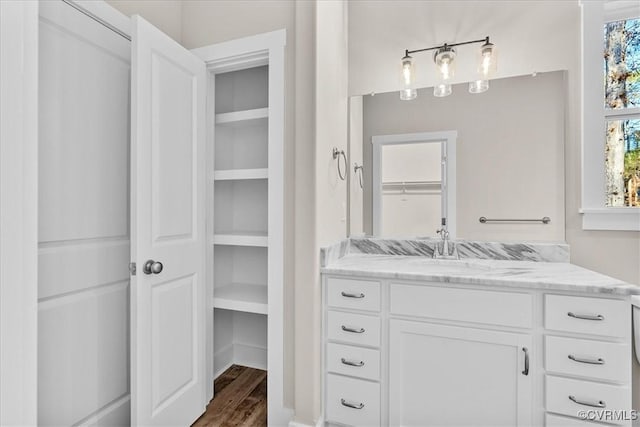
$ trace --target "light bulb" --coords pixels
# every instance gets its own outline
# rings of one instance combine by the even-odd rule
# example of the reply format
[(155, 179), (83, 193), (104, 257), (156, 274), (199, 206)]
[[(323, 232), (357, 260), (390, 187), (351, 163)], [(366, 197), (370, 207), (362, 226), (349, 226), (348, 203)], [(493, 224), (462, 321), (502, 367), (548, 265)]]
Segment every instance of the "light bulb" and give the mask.
[(400, 100), (411, 100), (417, 98), (417, 91), (414, 87), (415, 73), (413, 58), (407, 54), (402, 58), (401, 83), (403, 88), (400, 92)]
[(485, 80), (492, 76), (496, 72), (497, 66), (497, 56), (496, 52), (495, 47), (492, 43), (486, 42), (481, 46), (479, 50), (478, 69), (478, 73), (480, 74), (481, 78)]
[(455, 50), (445, 45), (437, 50), (434, 56), (434, 61), (440, 72), (443, 80), (450, 80), (454, 76), (455, 68), (455, 61), (454, 61), (456, 54)]

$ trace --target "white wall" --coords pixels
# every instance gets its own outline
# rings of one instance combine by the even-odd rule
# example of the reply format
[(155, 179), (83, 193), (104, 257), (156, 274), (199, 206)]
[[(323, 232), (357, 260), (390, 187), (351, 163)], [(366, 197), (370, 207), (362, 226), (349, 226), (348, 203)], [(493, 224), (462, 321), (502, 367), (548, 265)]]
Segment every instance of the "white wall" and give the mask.
[(128, 16), (136, 14), (140, 15), (148, 21), (178, 42), (182, 42), (182, 18), (183, 2), (179, 0), (104, 0), (109, 4), (123, 13)]
[[(417, 99), (410, 101), (401, 101), (397, 92), (364, 97), (364, 141), (365, 163), (371, 164), (371, 136), (377, 135), (420, 132), (457, 131), (456, 175), (457, 189), (456, 201), (457, 211), (456, 238), (502, 241), (564, 241), (564, 99), (566, 90), (563, 71), (491, 81), (491, 90), (481, 94), (469, 94), (465, 84), (454, 85), (453, 94), (445, 98), (434, 98), (429, 89), (420, 90)], [(489, 218), (541, 218), (548, 215), (552, 220), (551, 224), (482, 224), (477, 220), (482, 216)], [(365, 189), (365, 230), (371, 230), (371, 174), (367, 173)], [(437, 221), (429, 228), (431, 236), (440, 225)]]
[[(581, 204), (581, 64), (580, 8), (577, 1), (568, 1), (470, 2), (458, 1), (438, 2), (384, 1), (366, 1), (350, 2), (349, 46), (350, 50), (349, 63), (350, 94), (362, 94), (399, 89), (399, 62), (404, 50), (436, 45), (446, 41), (459, 41), (489, 35), (500, 51), (498, 66), (500, 76), (524, 75), (536, 71), (567, 70), (566, 116), (564, 169), (565, 181), (565, 237), (571, 248), (571, 261), (584, 267), (636, 284), (640, 284), (640, 269), (637, 261), (640, 257), (640, 233), (623, 231), (582, 231)], [(425, 68), (428, 75), (420, 77), (419, 86), (433, 86), (433, 77), (428, 55), (416, 56), (418, 70)], [(457, 81), (469, 80), (459, 71), (465, 68), (462, 60), (459, 64)]]
[[(496, 78), (518, 75), (529, 74), (534, 71), (553, 71), (568, 68), (577, 52), (570, 36), (576, 30), (576, 18), (579, 14), (578, 1), (478, 1), (472, 2), (461, 0), (433, 1), (416, 1), (404, 0), (388, 1), (362, 0), (349, 3), (349, 91), (351, 95), (398, 90), (400, 86), (400, 60), (406, 49), (411, 50), (441, 45), (445, 42), (450, 43), (481, 39), (488, 35), (498, 50), (498, 70)], [(476, 69), (476, 51), (480, 45), (458, 46), (457, 68), (453, 83), (471, 81)], [(431, 52), (413, 54), (416, 63), (417, 87), (433, 86), (437, 78)]]

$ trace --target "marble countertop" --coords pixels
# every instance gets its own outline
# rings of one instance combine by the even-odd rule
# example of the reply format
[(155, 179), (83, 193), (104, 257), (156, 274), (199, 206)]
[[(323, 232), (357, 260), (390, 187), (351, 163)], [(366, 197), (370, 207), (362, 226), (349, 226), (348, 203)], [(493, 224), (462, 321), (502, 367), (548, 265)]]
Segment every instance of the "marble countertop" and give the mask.
[(423, 256), (413, 256), (345, 253), (341, 256), (330, 260), (322, 267), (321, 272), (327, 274), (336, 274), (350, 276), (365, 276), (398, 280), (413, 280), (520, 288), (580, 292), (595, 294), (605, 294), (621, 296), (640, 294), (640, 287), (588, 270), (566, 262), (551, 262), (475, 259), (449, 260), (437, 260)]

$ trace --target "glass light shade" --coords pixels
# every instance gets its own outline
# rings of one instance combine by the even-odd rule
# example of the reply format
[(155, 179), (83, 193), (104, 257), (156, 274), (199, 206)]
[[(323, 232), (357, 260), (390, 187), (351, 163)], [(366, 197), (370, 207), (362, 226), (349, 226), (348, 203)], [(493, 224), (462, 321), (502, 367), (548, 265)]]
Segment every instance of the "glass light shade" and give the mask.
[(414, 82), (415, 78), (415, 68), (412, 56), (407, 55), (402, 58), (402, 74), (401, 72), (402, 83), (405, 88), (412, 86)]
[(469, 92), (473, 94), (483, 93), (489, 89), (489, 84), (488, 80), (476, 80), (469, 83)]
[(492, 43), (487, 42), (482, 45), (478, 51), (478, 72), (481, 78), (482, 79), (486, 80), (495, 74), (497, 67), (497, 53), (495, 47)]
[(400, 91), (400, 99), (403, 100), (412, 100), (416, 98), (417, 98), (417, 90), (415, 89), (407, 88), (409, 89), (404, 89)]
[(412, 56), (407, 55), (402, 58), (402, 68), (401, 77), (403, 89), (400, 92), (400, 100), (411, 100), (417, 98), (417, 91), (414, 87), (415, 73), (415, 68)]
[(456, 53), (454, 49), (445, 46), (437, 50), (434, 56), (434, 61), (440, 72), (443, 80), (450, 80), (454, 76), (455, 72), (455, 59)]
[(434, 87), (433, 94), (436, 97), (445, 97), (451, 94), (452, 92), (452, 88), (450, 84), (446, 83), (440, 83)]

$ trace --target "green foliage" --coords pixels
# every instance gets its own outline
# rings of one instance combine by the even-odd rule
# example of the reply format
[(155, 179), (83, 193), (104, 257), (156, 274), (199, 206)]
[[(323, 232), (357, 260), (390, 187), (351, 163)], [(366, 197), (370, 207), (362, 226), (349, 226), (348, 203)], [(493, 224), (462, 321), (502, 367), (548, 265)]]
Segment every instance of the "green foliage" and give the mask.
[(633, 174), (640, 174), (640, 147), (639, 149), (631, 150), (625, 153), (624, 166), (624, 177), (625, 181), (629, 179)]

